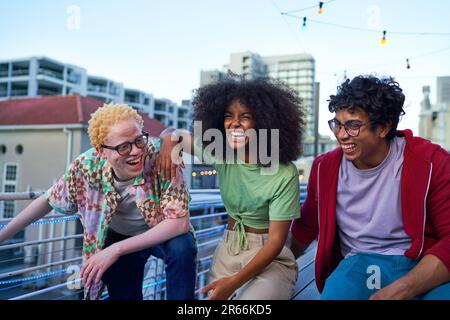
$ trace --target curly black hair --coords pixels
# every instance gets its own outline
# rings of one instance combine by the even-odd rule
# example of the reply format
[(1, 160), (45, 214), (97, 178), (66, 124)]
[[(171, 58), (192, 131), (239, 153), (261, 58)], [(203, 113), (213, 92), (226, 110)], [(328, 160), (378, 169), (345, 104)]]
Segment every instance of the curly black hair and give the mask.
[(403, 107), (405, 98), (399, 85), (392, 77), (384, 77), (380, 78), (370, 75), (360, 75), (350, 80), (348, 79), (338, 87), (338, 91), (336, 95), (331, 95), (329, 100), (329, 112), (336, 112), (336, 110), (345, 109), (353, 110), (358, 107), (364, 110), (368, 115), (371, 125), (371, 130), (374, 130), (378, 125), (382, 125), (390, 123), (392, 126), (386, 137), (387, 141), (395, 138), (398, 123), (401, 116), (405, 114)]
[[(225, 79), (200, 88), (195, 91), (192, 103), (193, 107), (193, 121), (202, 121), (202, 135), (209, 129), (219, 129), (225, 137), (224, 120), (224, 115), (231, 103), (237, 100), (251, 110), (256, 123), (255, 130), (268, 129), (268, 150), (271, 151), (270, 140), (271, 142), (270, 129), (279, 129), (279, 159), (281, 163), (287, 163), (300, 157), (302, 136), (305, 127), (304, 112), (300, 99), (295, 91), (282, 82), (271, 78), (259, 78), (250, 80), (229, 76)], [(211, 142), (203, 142), (204, 147)]]

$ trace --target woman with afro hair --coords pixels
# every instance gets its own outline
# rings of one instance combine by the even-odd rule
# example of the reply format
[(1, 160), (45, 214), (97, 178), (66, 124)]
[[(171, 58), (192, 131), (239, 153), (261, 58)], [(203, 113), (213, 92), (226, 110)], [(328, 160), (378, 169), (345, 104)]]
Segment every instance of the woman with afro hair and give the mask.
[(221, 242), (215, 251), (209, 274), (209, 284), (199, 292), (208, 294), (208, 299), (235, 299), (239, 300), (258, 299), (268, 300), (289, 299), (293, 293), (298, 272), (296, 260), (289, 248), (285, 245), (291, 222), (300, 215), (299, 184), (297, 169), (292, 162), (300, 156), (301, 138), (304, 126), (302, 105), (296, 93), (285, 84), (269, 78), (262, 78), (251, 80), (231, 78), (202, 87), (196, 91), (193, 101), (194, 113), (194, 136), (180, 130), (166, 129), (161, 135), (163, 144), (159, 161), (159, 170), (168, 178), (176, 163), (175, 155), (180, 147), (215, 166), (219, 176), (219, 186), (222, 199), (228, 214), (228, 223)]

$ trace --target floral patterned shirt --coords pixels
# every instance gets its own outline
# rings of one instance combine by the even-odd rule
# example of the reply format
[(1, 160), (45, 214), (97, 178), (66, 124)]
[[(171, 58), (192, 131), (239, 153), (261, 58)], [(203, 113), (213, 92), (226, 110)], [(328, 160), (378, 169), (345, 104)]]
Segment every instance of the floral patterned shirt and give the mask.
[[(84, 237), (82, 254), (84, 262), (90, 257), (100, 251), (104, 246), (109, 223), (118, 205), (119, 193), (113, 188), (113, 176), (112, 169), (108, 161), (93, 148), (91, 148), (76, 158), (69, 167), (66, 172), (45, 194), (49, 203), (56, 212), (63, 214), (79, 214), (84, 228)], [(179, 218), (188, 214), (189, 198), (187, 187), (184, 181), (182, 169), (179, 167), (175, 178), (170, 181), (163, 182), (157, 172), (156, 165), (156, 157), (159, 152), (160, 143), (159, 139), (150, 138), (148, 144), (148, 151), (145, 161), (143, 173), (135, 178), (130, 193), (146, 222), (151, 227), (166, 219)], [(84, 288), (85, 299), (98, 299), (104, 287), (102, 282)]]

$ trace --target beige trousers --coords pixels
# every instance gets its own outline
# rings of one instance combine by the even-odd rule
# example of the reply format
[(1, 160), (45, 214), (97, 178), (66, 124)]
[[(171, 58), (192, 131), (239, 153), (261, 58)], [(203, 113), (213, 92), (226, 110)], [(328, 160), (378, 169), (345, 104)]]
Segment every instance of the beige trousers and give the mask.
[[(284, 247), (278, 257), (265, 268), (262, 272), (239, 288), (230, 298), (237, 300), (288, 300), (292, 296), (297, 278), (298, 274), (298, 267), (294, 256), (289, 248)], [(226, 244), (235, 239), (235, 231), (225, 230), (222, 241), (218, 246), (215, 251), (212, 264), (208, 276), (209, 283), (214, 281), (220, 278), (232, 275), (241, 270), (257, 253), (268, 239), (268, 234), (264, 234), (246, 233), (249, 247), (249, 250), (243, 250), (237, 255), (229, 255)]]

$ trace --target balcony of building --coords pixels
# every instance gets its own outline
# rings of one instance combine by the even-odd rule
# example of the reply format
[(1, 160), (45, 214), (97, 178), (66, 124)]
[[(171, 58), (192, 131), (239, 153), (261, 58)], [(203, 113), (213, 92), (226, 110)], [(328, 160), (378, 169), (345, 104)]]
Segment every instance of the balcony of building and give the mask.
[(54, 95), (59, 95), (63, 94), (63, 86), (50, 81), (44, 80), (38, 80), (37, 93), (37, 95), (43, 96)]
[(140, 93), (136, 91), (126, 90), (125, 89), (125, 94), (124, 99), (125, 103), (140, 103)]
[(55, 81), (53, 80), (59, 81), (63, 81), (64, 79), (64, 65), (53, 62), (51, 60), (45, 59), (39, 59), (38, 62), (38, 69), (37, 73), (38, 77), (44, 78), (48, 80)]
[(0, 84), (0, 98), (4, 98), (8, 96), (8, 84), (5, 82), (1, 83)]
[(15, 82), (11, 82), (11, 86), (10, 97), (24, 97), (28, 96), (28, 82), (22, 81), (13, 81)]

